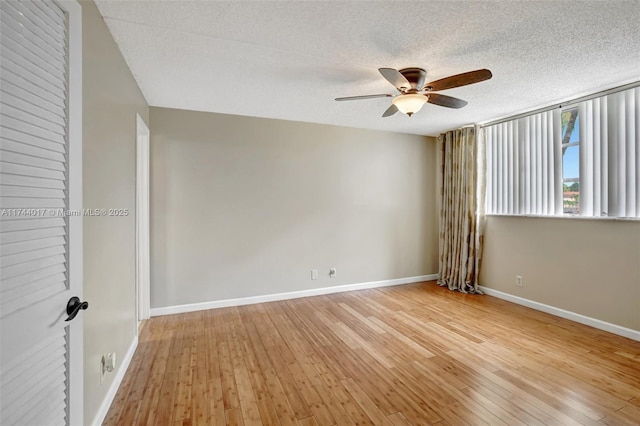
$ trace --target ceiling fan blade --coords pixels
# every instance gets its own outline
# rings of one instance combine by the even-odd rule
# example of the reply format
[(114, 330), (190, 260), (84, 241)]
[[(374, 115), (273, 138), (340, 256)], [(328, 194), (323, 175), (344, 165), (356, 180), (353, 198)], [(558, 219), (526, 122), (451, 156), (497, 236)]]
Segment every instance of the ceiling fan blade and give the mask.
[(377, 98), (388, 97), (392, 97), (395, 95), (389, 94), (376, 94), (374, 95), (365, 95), (359, 96), (345, 97), (335, 98), (336, 101), (354, 100), (367, 99)]
[(388, 117), (398, 112), (398, 107), (397, 109), (396, 105), (392, 104), (383, 114), (382, 117)]
[(411, 85), (405, 76), (401, 74), (398, 70), (391, 68), (378, 68), (379, 71), (385, 79), (391, 83), (395, 87), (399, 90), (402, 91), (401, 89), (410, 89)]
[(460, 99), (449, 96), (436, 93), (429, 93), (427, 102), (433, 104), (445, 107), (458, 109), (464, 107), (468, 102)]
[(451, 76), (425, 84), (425, 90), (439, 91), (476, 83), (487, 80), (492, 78), (492, 74), (490, 70), (486, 69), (481, 69)]

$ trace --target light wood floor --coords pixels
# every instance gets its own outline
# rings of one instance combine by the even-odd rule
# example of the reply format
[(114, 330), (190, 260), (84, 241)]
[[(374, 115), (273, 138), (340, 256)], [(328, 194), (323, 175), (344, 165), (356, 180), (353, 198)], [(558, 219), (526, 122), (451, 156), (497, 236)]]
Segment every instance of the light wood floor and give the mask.
[(106, 419), (107, 425), (181, 425), (198, 424), (221, 425), (365, 425), (448, 425), (573, 425), (640, 425), (640, 343), (487, 296), (464, 295), (443, 289), (432, 283), (410, 285), (152, 318), (142, 331), (138, 348)]

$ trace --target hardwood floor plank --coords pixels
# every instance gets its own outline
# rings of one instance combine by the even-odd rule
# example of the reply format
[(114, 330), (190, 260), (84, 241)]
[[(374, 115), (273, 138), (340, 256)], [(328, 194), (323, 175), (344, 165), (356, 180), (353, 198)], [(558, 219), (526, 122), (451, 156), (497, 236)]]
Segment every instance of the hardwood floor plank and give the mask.
[[(155, 417), (158, 405), (161, 399), (163, 383), (167, 374), (168, 360), (175, 331), (175, 323), (174, 318), (166, 318), (162, 321), (147, 325), (149, 332), (145, 333), (150, 339), (145, 341), (150, 348), (150, 353), (156, 352), (153, 358), (148, 355), (140, 358), (151, 365), (151, 369), (144, 392), (140, 409), (140, 415), (136, 423), (143, 425), (153, 425), (155, 421)], [(158, 328), (156, 334), (152, 330), (159, 325), (164, 325), (164, 327)], [(143, 382), (142, 376), (139, 376), (137, 380)]]
[(299, 362), (293, 362), (287, 365), (296, 386), (298, 388), (314, 417), (321, 425), (331, 425), (335, 424), (335, 420), (325, 405), (322, 399), (313, 386), (298, 363)]
[[(183, 355), (187, 354), (184, 347), (186, 345), (190, 347), (190, 342), (188, 342), (188, 331), (186, 336), (184, 331), (188, 326), (188, 315), (178, 317), (179, 321), (175, 326), (174, 336), (169, 351), (161, 393), (161, 398), (165, 403), (158, 407), (155, 417), (156, 421), (162, 421), (166, 424), (173, 424), (174, 420), (184, 414), (184, 401), (180, 401), (178, 395), (178, 389), (181, 383), (183, 392), (187, 377), (182, 376), (187, 370), (190, 375), (190, 368), (186, 368), (183, 364)], [(178, 410), (179, 406), (183, 410)], [(151, 318), (150, 322), (154, 322)]]
[(528, 426), (528, 424), (520, 419), (517, 415), (513, 415), (509, 409), (508, 404), (506, 408), (497, 404), (469, 387), (466, 387), (459, 390), (460, 393), (464, 394), (467, 401), (473, 401), (484, 408), (486, 410), (494, 415), (503, 423), (510, 426), (519, 425)]
[(277, 374), (273, 369), (268, 369), (263, 371), (264, 376), (267, 387), (276, 409), (280, 424), (288, 426), (298, 424), (295, 412), (290, 403), (290, 402)]
[(208, 402), (209, 392), (206, 368), (198, 366), (192, 371), (191, 402), (191, 410), (190, 417), (192, 425), (207, 425), (209, 421), (209, 400)]
[(432, 283), (422, 283), (151, 318), (141, 327), (138, 347), (103, 425), (323, 425), (516, 425), (638, 425), (640, 417), (640, 343), (491, 297), (451, 292)]
[(249, 348), (249, 344), (245, 341), (245, 351), (247, 368), (251, 386), (255, 395), (255, 398), (261, 420), (265, 424), (279, 425), (281, 423), (277, 414), (276, 408), (265, 380), (263, 370), (258, 367), (252, 348)]
[(338, 377), (333, 374), (324, 361), (315, 354), (310, 354), (307, 359), (317, 373), (318, 377), (324, 384), (326, 390), (332, 394), (336, 402), (341, 405), (344, 412), (352, 421), (359, 425), (366, 425), (373, 424), (365, 412), (351, 396), (341, 382)]
[(609, 425), (622, 426), (637, 426), (640, 422), (637, 411), (633, 413), (627, 410), (628, 407), (624, 407), (619, 410), (615, 412), (607, 413), (606, 417), (600, 420), (601, 424)]
[[(472, 384), (467, 388), (462, 390), (474, 395), (484, 406), (492, 410), (494, 405), (500, 408), (498, 412), (504, 410), (515, 418), (514, 424), (522, 423), (528, 426), (542, 426), (544, 423), (526, 411), (527, 407), (525, 402), (518, 399), (510, 399), (511, 394), (507, 393), (497, 393), (493, 391), (489, 385), (488, 387), (478, 384)], [(506, 398), (502, 396), (503, 394)]]
[(399, 412), (387, 416), (387, 418), (391, 423), (394, 426), (412, 426), (404, 416)]
[(165, 375), (160, 392), (160, 399), (158, 404), (157, 404), (155, 412), (149, 414), (149, 419), (153, 419), (153, 424), (172, 424), (172, 420), (174, 416), (175, 407), (174, 403), (176, 395), (176, 389), (178, 382), (178, 372), (167, 372)]
[(240, 405), (233, 367), (231, 359), (231, 353), (229, 347), (229, 342), (225, 341), (218, 342), (218, 351), (220, 368), (223, 391), (223, 398), (225, 410), (233, 408), (238, 408)]
[(380, 410), (377, 406), (367, 395), (353, 379), (346, 379), (341, 382), (356, 403), (363, 409), (367, 416), (374, 424), (379, 425), (386, 423), (387, 420), (385, 415)]
[(236, 407), (236, 408), (225, 409), (226, 425), (229, 426), (244, 426), (243, 415), (240, 408)]
[(218, 425), (223, 426), (226, 424), (226, 420), (223, 396), (223, 388), (220, 377), (210, 378), (208, 382), (208, 390), (207, 394), (209, 406), (208, 407), (208, 425)]
[[(255, 324), (273, 366), (273, 370), (277, 372), (277, 376), (279, 384), (285, 393), (287, 402), (293, 411), (296, 418), (300, 419), (312, 416), (309, 406), (304, 400), (287, 367), (289, 362), (294, 362), (295, 358), (290, 350), (286, 345), (285, 341), (276, 328), (268, 315), (264, 315)], [(267, 379), (265, 374), (265, 380)]]
[[(615, 411), (621, 408), (621, 401), (613, 401), (611, 408), (607, 409), (604, 404), (611, 399), (610, 395), (595, 388), (590, 389), (571, 377), (568, 381), (562, 374), (562, 372), (556, 369), (533, 369), (528, 367), (524, 367), (515, 372), (520, 378), (526, 380), (531, 385), (557, 399), (562, 400), (568, 405), (594, 420), (598, 420), (604, 417), (607, 411)], [(587, 398), (586, 395), (593, 395)], [(554, 374), (547, 374), (550, 372)]]
[(397, 394), (392, 383), (388, 380), (377, 380), (371, 376), (371, 372), (368, 368), (369, 364), (364, 363), (357, 355), (346, 348), (341, 348), (334, 345), (325, 348), (321, 354), (322, 358), (327, 365), (333, 362), (339, 363), (344, 372), (347, 377), (353, 377), (361, 387), (366, 388), (369, 396), (380, 408), (385, 413), (392, 413), (400, 410), (396, 406), (400, 398)]
[(299, 425), (302, 426), (319, 426), (317, 422), (313, 416), (310, 416), (299, 420)]
[(482, 385), (486, 387), (510, 403), (515, 405), (535, 418), (543, 424), (547, 425), (556, 424), (563, 424), (546, 412), (544, 407), (533, 397), (495, 374), (500, 369), (492, 368), (485, 368), (480, 361), (480, 359), (471, 354), (459, 354), (452, 351), (452, 356), (472, 370), (476, 372), (482, 376)]
[(246, 367), (243, 366), (238, 368), (234, 368), (234, 371), (238, 388), (238, 393), (243, 420), (246, 426), (250, 426), (261, 425), (262, 423), (258, 406), (256, 402), (254, 391)]
[(338, 305), (342, 308), (348, 312), (354, 317), (372, 330), (376, 333), (381, 334), (386, 333), (386, 331), (377, 325), (364, 315), (358, 311), (353, 307), (346, 303), (339, 303)]
[(192, 349), (196, 327), (192, 315), (188, 315), (184, 330), (181, 348), (178, 370), (178, 382), (176, 388), (176, 392), (174, 414), (173, 420), (174, 424), (191, 424), (191, 388), (193, 381), (193, 368), (192, 364), (193, 353)]
[(305, 356), (300, 359), (298, 363), (311, 384), (318, 394), (322, 401), (329, 411), (334, 420), (337, 425), (350, 425), (355, 424), (352, 418), (350, 417), (332, 389), (321, 377), (320, 374), (309, 357)]
[(403, 343), (409, 347), (414, 351), (420, 356), (425, 358), (429, 358), (435, 356), (433, 353), (426, 349), (421, 345), (410, 337), (404, 334), (397, 330), (393, 327), (388, 325), (383, 320), (374, 317), (370, 319), (388, 333), (394, 336), (398, 341)]
[[(481, 416), (475, 417), (473, 413), (467, 406), (458, 403), (455, 393), (452, 393), (440, 387), (437, 381), (432, 376), (422, 374), (410, 365), (405, 368), (395, 368), (391, 370), (394, 374), (397, 385), (402, 384), (406, 391), (407, 397), (419, 403), (421, 408), (426, 411), (426, 414), (414, 414), (406, 408), (401, 410), (405, 416), (409, 421), (414, 422), (420, 419), (424, 419), (433, 424), (443, 420), (447, 420), (455, 424), (465, 425), (466, 424), (474, 424), (466, 419), (470, 417), (474, 419), (477, 424), (488, 424)], [(454, 409), (451, 407), (458, 407)]]

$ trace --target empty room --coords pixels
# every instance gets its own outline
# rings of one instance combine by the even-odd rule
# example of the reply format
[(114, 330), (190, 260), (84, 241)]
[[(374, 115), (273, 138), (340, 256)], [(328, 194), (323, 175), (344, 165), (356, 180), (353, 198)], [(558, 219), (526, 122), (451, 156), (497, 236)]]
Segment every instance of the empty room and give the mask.
[(636, 1), (428, 1), (0, 0), (0, 424), (23, 426), (74, 425), (640, 425), (640, 3)]

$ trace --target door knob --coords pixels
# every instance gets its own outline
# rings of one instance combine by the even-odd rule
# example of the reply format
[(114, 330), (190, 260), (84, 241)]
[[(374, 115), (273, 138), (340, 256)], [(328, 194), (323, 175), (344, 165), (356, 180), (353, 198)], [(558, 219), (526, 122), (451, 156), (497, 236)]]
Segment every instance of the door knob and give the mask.
[(74, 296), (68, 302), (66, 310), (68, 317), (65, 321), (69, 321), (75, 318), (80, 310), (86, 310), (89, 306), (87, 301), (81, 302), (79, 298)]

